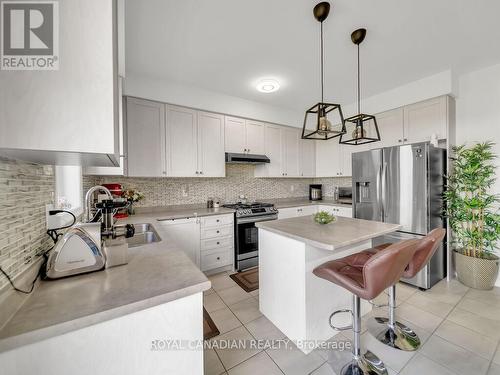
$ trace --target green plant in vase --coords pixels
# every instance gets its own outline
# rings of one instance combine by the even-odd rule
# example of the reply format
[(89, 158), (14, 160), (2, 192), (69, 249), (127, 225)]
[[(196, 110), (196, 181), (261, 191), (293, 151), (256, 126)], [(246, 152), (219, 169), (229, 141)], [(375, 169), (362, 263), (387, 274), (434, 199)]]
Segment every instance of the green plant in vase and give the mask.
[(132, 189), (128, 189), (123, 192), (122, 197), (126, 199), (129, 203), (128, 212), (131, 216), (135, 214), (135, 210), (133, 206), (134, 203), (138, 202), (144, 198), (144, 194), (141, 192), (137, 190)]
[(463, 145), (454, 147), (451, 159), (453, 164), (453, 171), (447, 178), (447, 189), (445, 193), (446, 208), (445, 212), (452, 230), (452, 242), (454, 246), (454, 250), (457, 275), (460, 281), (470, 287), (481, 289), (490, 289), (494, 286), (498, 273), (499, 257), (495, 254), (497, 242), (500, 238), (500, 217), (498, 209), (499, 195), (489, 191), (494, 184), (496, 168), (495, 163), (496, 155), (492, 152), (493, 144), (489, 142), (476, 144), (470, 147)]

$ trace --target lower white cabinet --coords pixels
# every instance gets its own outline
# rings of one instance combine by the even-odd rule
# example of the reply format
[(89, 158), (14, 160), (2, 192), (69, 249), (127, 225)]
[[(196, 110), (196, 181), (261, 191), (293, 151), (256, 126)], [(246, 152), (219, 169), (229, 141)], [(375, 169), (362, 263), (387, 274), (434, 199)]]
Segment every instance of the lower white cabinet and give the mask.
[(233, 265), (234, 249), (234, 220), (232, 214), (226, 214), (196, 218), (163, 220), (159, 222), (164, 232), (169, 235), (169, 239), (179, 246), (202, 271), (208, 271), (219, 268)]
[(190, 218), (188, 219), (175, 219), (158, 221), (164, 231), (169, 235), (169, 239), (179, 246), (194, 263), (199, 266), (200, 262), (200, 218)]
[(328, 205), (319, 205), (318, 207), (318, 211), (325, 211), (332, 215), (336, 216), (345, 217), (352, 217), (353, 211), (352, 212), (352, 207), (332, 206)]
[(320, 211), (325, 211), (332, 215), (336, 216), (347, 217), (352, 217), (352, 208), (348, 207), (325, 205), (318, 205), (313, 205), (295, 207), (283, 208), (278, 210), (278, 219), (284, 219), (296, 217), (312, 215)]

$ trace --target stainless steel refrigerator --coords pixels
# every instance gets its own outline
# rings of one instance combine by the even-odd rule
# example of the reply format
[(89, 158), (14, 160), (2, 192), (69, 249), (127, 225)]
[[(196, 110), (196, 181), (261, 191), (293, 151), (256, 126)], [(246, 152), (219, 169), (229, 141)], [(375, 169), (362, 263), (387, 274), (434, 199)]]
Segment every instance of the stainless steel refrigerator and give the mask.
[[(391, 243), (412, 238), (420, 238), (424, 236), (434, 228), (446, 226), (442, 217), (443, 201), (444, 178), (446, 167), (446, 151), (426, 143), (412, 144), (371, 150), (363, 152), (353, 153), (352, 160), (353, 180), (353, 216), (357, 218), (401, 224), (401, 230), (392, 234), (376, 238), (373, 244)], [(446, 252), (445, 239), (427, 266), (412, 279), (401, 279), (403, 281), (424, 289), (428, 289), (446, 276)]]

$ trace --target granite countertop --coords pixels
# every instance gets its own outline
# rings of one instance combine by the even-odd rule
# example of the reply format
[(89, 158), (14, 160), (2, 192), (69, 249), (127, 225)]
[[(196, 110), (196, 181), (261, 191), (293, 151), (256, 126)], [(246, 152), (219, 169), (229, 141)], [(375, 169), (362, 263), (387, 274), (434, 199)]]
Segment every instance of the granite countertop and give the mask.
[[(178, 205), (176, 206), (151, 207), (137, 208), (136, 211), (139, 215), (146, 215), (153, 216), (158, 220), (167, 220), (188, 218), (218, 215), (235, 213), (235, 210), (221, 207), (219, 208), (209, 208), (199, 205)], [(138, 215), (134, 215), (132, 218), (136, 217)]]
[[(55, 280), (41, 281), (35, 290), (0, 331), (0, 352), (8, 350), (62, 334), (162, 304), (207, 290), (211, 287), (211, 283), (195, 264), (173, 242), (157, 223), (157, 218), (169, 217), (170, 213), (165, 216), (159, 213), (144, 213), (133, 216), (120, 222), (139, 223), (152, 223), (161, 238), (161, 242), (130, 248), (130, 258), (128, 264), (92, 273)], [(203, 212), (208, 215), (213, 213)]]
[(283, 236), (291, 238), (321, 249), (333, 251), (343, 247), (367, 240), (396, 231), (402, 227), (398, 224), (393, 224), (350, 218), (338, 217), (336, 222), (324, 225), (315, 223), (312, 216), (305, 216), (273, 221), (257, 222), (256, 226), (261, 229), (267, 230)]
[(311, 201), (307, 196), (302, 198), (295, 198), (273, 199), (264, 199), (265, 202), (275, 204), (276, 208), (280, 209), (281, 208), (297, 207), (301, 206), (318, 205), (326, 205), (344, 207), (352, 207), (352, 201), (346, 200), (342, 200), (338, 201), (333, 199), (325, 198), (321, 200), (317, 201)]

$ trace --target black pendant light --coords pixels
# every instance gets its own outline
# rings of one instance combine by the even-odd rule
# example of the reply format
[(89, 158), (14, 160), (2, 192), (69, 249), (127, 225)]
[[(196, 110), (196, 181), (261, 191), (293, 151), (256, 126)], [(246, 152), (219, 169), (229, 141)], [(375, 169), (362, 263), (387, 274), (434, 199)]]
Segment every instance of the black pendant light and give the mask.
[(349, 118), (345, 119), (345, 124), (347, 132), (341, 136), (339, 143), (343, 144), (360, 145), (380, 141), (380, 135), (376, 119), (374, 115), (369, 115), (361, 113), (360, 96), (360, 45), (366, 37), (366, 29), (362, 28), (352, 32), (351, 37), (352, 42), (357, 45), (357, 92), (358, 114)]
[[(346, 132), (341, 108), (339, 104), (324, 103), (324, 71), (323, 67), (324, 63), (323, 58), (323, 22), (328, 16), (330, 9), (330, 4), (327, 2), (320, 2), (314, 8), (313, 13), (316, 20), (320, 22), (321, 26), (320, 31), (321, 80), (321, 102), (319, 102), (306, 111), (304, 121), (302, 135), (302, 139), (326, 140), (340, 136)], [(334, 119), (335, 125), (330, 122)], [(310, 124), (310, 128), (306, 127)], [(328, 118), (330, 115), (330, 121)]]

